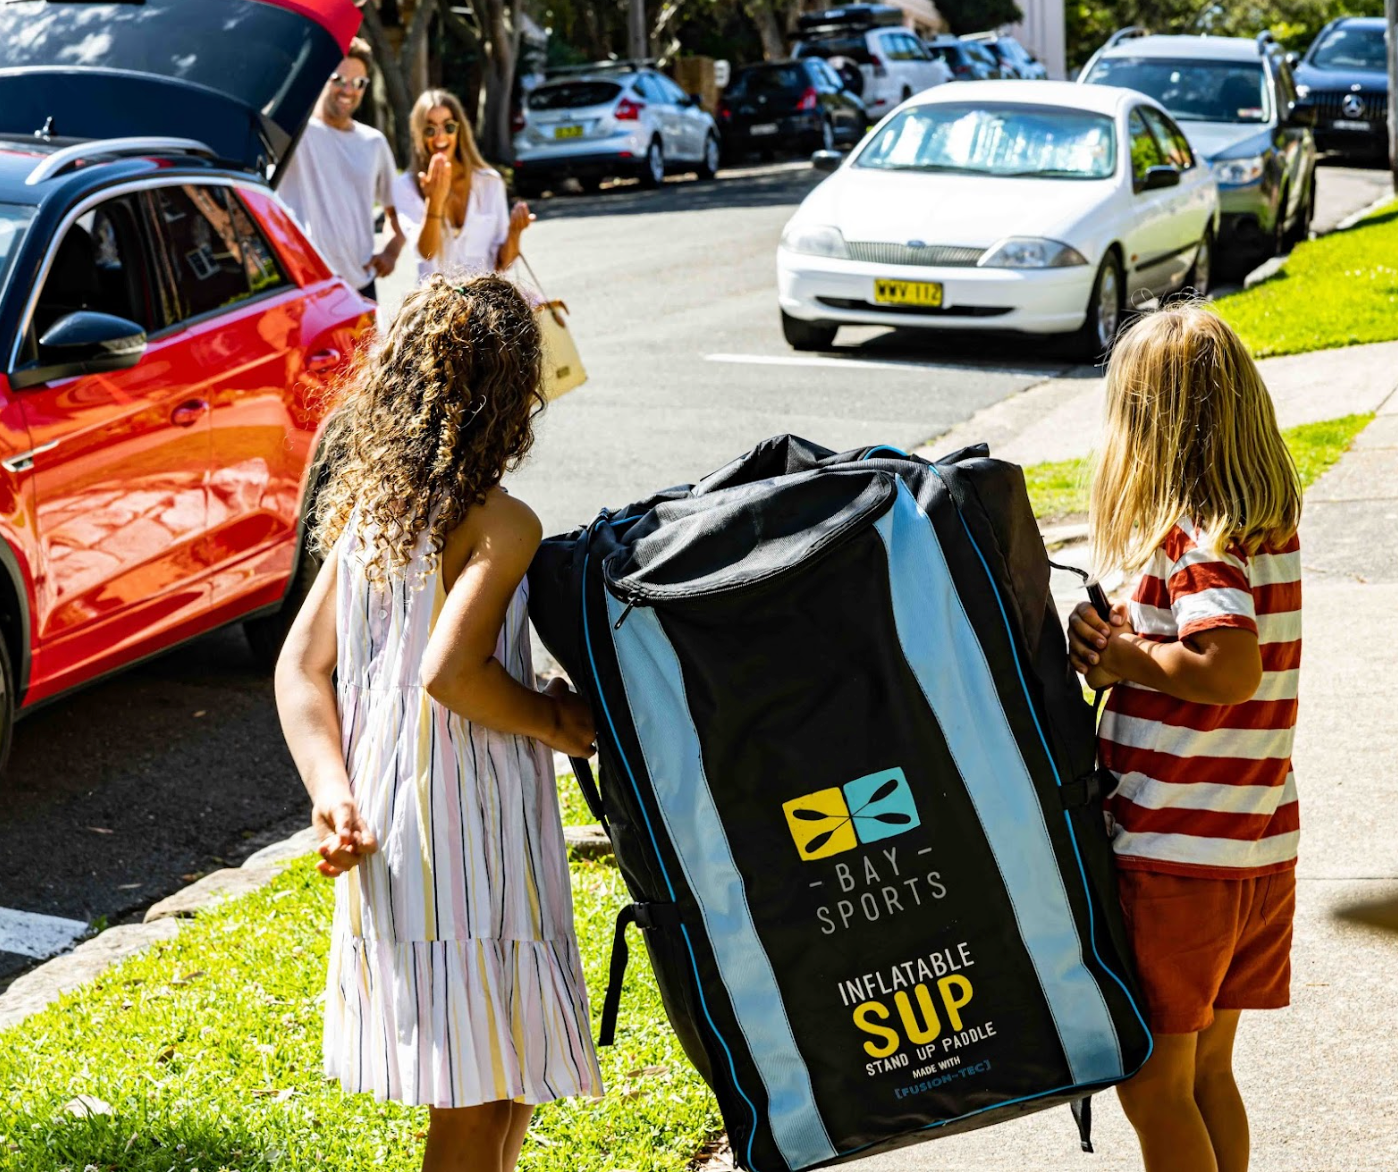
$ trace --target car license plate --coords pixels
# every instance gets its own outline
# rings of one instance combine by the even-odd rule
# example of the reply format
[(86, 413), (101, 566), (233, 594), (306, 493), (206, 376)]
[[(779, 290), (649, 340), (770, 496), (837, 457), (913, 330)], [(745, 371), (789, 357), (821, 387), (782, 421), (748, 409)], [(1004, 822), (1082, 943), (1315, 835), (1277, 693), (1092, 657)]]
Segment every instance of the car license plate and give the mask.
[(583, 127), (580, 125), (562, 125), (554, 127), (554, 135), (555, 139), (564, 139), (581, 137), (583, 133)]
[(776, 133), (778, 128), (776, 123), (759, 123), (750, 125), (749, 133), (754, 136), (763, 135), (772, 135)]
[(943, 304), (943, 287), (941, 283), (886, 279), (876, 279), (874, 283), (874, 299), (876, 303), (937, 308)]
[(1332, 127), (1337, 130), (1362, 131), (1368, 131), (1372, 129), (1372, 123), (1368, 121), (1344, 120), (1333, 120)]

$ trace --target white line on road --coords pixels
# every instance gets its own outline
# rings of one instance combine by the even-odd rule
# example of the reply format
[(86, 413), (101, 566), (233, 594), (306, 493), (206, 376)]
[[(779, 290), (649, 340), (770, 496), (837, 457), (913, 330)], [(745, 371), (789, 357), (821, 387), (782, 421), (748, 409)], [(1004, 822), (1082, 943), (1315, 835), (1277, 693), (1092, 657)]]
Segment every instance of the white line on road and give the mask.
[[(706, 361), (725, 363), (847, 369), (851, 368), (890, 369), (910, 371), (930, 371), (934, 369), (963, 366), (954, 359), (937, 362), (926, 362), (833, 357), (824, 356), (758, 355), (715, 353), (704, 356)], [(976, 365), (974, 370), (992, 373), (999, 372), (1018, 374), (1036, 378), (1048, 378), (1062, 373), (1063, 368), (996, 367)]]
[(64, 951), (76, 940), (88, 932), (89, 926), (86, 922), (5, 908), (0, 908), (0, 950), (42, 960)]

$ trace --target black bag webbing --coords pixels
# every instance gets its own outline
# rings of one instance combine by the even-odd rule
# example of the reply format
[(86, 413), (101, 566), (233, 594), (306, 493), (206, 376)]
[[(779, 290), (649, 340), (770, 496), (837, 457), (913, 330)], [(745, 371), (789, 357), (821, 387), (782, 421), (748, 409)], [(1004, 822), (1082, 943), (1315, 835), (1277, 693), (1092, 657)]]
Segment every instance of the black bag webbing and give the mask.
[(611, 1046), (614, 1040), (624, 978), (629, 958), (629, 952), (625, 935), (627, 926), (634, 923), (644, 931), (679, 925), (678, 909), (672, 903), (632, 903), (623, 907), (617, 916), (610, 962), (608, 981), (599, 1027), (598, 1046)]
[(600, 792), (592, 773), (588, 759), (569, 756), (569, 760), (579, 787), (589, 810), (601, 826), (603, 830), (610, 837), (609, 825), (603, 808)]

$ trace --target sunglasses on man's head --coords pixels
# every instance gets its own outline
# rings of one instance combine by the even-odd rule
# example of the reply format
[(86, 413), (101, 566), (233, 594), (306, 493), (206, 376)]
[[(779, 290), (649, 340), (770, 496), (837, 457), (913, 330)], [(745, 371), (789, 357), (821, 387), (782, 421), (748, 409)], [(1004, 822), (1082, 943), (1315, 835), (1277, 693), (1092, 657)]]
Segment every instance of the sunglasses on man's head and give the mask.
[(459, 128), (459, 123), (455, 120), (448, 120), (439, 126), (429, 123), (424, 126), (424, 137), (434, 137), (439, 134), (444, 134), (451, 135), (456, 133)]
[(329, 80), (332, 85), (340, 88), (349, 89), (361, 93), (369, 84), (369, 77), (345, 78), (336, 73), (331, 75)]

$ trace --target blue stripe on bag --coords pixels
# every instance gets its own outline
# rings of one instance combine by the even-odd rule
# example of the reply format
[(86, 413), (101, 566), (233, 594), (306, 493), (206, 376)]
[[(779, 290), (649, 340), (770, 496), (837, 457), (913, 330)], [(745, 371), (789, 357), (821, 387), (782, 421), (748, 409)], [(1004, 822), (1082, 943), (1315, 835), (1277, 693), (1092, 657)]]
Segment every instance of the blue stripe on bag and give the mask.
[(933, 710), (974, 805), (1014, 907), (1019, 930), (1047, 1000), (1075, 1085), (1114, 1080), (1124, 1074), (1116, 1029), (1098, 985), (1084, 963), (1081, 944), (1033, 783), (1002, 707), (988, 663), (954, 586), (945, 557), (929, 519), (901, 481), (894, 506), (874, 525), (887, 550), (895, 623), (903, 652)]
[(700, 907), (717, 966), (768, 1097), (768, 1122), (779, 1150), (790, 1167), (802, 1168), (831, 1159), (836, 1155), (816, 1105), (809, 1072), (795, 1042), (771, 965), (748, 909), (742, 878), (733, 859), (703, 768), (697, 733), (690, 718), (679, 661), (653, 610), (636, 607), (616, 630), (624, 605), (607, 594), (607, 606), (633, 721), (658, 805), (688, 884)]

